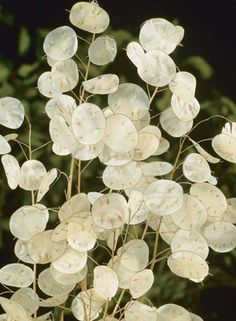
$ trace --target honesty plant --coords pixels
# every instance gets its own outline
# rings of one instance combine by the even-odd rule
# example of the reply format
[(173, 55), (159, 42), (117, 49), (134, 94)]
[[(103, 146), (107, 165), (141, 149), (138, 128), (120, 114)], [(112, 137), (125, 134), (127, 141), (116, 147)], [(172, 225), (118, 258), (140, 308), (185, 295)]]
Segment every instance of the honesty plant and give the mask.
[[(138, 42), (130, 42), (126, 50), (128, 57), (137, 68), (137, 73), (147, 86), (147, 93), (141, 86), (131, 83), (119, 83), (119, 76), (112, 74), (106, 74), (90, 79), (90, 64), (101, 66), (114, 61), (117, 52), (116, 41), (108, 35), (97, 36), (106, 30), (109, 24), (109, 15), (94, 2), (78, 2), (70, 10), (70, 21), (73, 26), (92, 34), (88, 50), (88, 61), (81, 57), (77, 34), (70, 26), (63, 26), (55, 29), (46, 36), (43, 46), (50, 69), (39, 76), (38, 85), (39, 92), (49, 98), (45, 110), (50, 120), (49, 129), (53, 152), (59, 156), (69, 156), (71, 163), (68, 182), (65, 202), (57, 210), (59, 223), (53, 227), (47, 228), (51, 209), (43, 204), (43, 198), (55, 181), (60, 178), (61, 170), (56, 168), (48, 169), (38, 160), (33, 159), (31, 144), (31, 124), (20, 101), (9, 96), (0, 99), (0, 124), (11, 129), (19, 128), (26, 117), (29, 127), (29, 137), (27, 159), (21, 164), (10, 154), (13, 141), (20, 143), (15, 133), (0, 137), (0, 153), (8, 184), (11, 189), (20, 188), (31, 193), (32, 204), (25, 204), (14, 212), (10, 219), (10, 231), (16, 239), (15, 254), (20, 263), (8, 264), (0, 269), (0, 282), (6, 288), (5, 295), (0, 297), (0, 303), (5, 313), (0, 316), (0, 320), (15, 321), (54, 320), (54, 307), (60, 308), (60, 321), (69, 315), (68, 320), (73, 316), (80, 321), (102, 320), (107, 321), (199, 321), (203, 319), (172, 303), (155, 308), (144, 298), (155, 282), (154, 267), (158, 261), (167, 259), (167, 265), (174, 274), (201, 283), (210, 274), (207, 259), (210, 248), (217, 252), (228, 252), (236, 247), (236, 198), (227, 199), (217, 186), (217, 180), (212, 174), (211, 166), (221, 160), (210, 154), (191, 138), (194, 120), (200, 111), (200, 105), (195, 97), (196, 79), (190, 72), (179, 71), (170, 55), (181, 42), (185, 31), (162, 18), (154, 18), (146, 21), (141, 28)], [(219, 157), (236, 164), (236, 124), (229, 121), (218, 135), (212, 139), (212, 147)], [(87, 161), (86, 167), (96, 157), (104, 166), (102, 177), (105, 187), (103, 191), (91, 191), (86, 195), (80, 188), (82, 162)], [(170, 106), (160, 114), (159, 120), (162, 130), (158, 127), (156, 118), (151, 119), (150, 113), (152, 103), (160, 89), (172, 91)], [(173, 137), (180, 138), (179, 149), (173, 164), (165, 160), (165, 154), (171, 145), (163, 135), (163, 131)], [(109, 253), (109, 260), (98, 264), (92, 257), (96, 251)], [(155, 234), (154, 253), (149, 253), (147, 232), (150, 228)], [(97, 106), (93, 95), (108, 95), (108, 106)], [(158, 247), (159, 235), (167, 245), (166, 251), (160, 253)], [(194, 152), (185, 153), (182, 161), (186, 141), (192, 145)], [(181, 166), (183, 182), (175, 175)], [(85, 70), (78, 70), (78, 59), (82, 64)], [(76, 184), (74, 167), (78, 167), (78, 175)], [(133, 226), (138, 226), (135, 236)], [(71, 194), (76, 185), (77, 193)]]

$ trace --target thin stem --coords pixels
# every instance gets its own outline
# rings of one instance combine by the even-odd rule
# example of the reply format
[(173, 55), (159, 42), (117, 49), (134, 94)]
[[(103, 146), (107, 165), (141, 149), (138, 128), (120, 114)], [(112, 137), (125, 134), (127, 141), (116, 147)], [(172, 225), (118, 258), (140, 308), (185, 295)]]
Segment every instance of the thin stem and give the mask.
[(81, 171), (81, 176), (83, 173), (92, 162), (94, 160), (90, 160), (84, 167)]
[[(91, 63), (89, 58), (86, 69), (85, 78), (84, 80), (86, 81), (88, 78), (90, 66)], [(80, 104), (82, 103), (85, 92), (85, 90), (83, 86), (82, 89), (80, 99)], [(93, 43), (93, 42), (95, 38), (95, 34), (93, 34), (91, 43)]]
[[(23, 151), (24, 156), (26, 159), (27, 161), (28, 159), (28, 157), (25, 152), (22, 145), (26, 145), (25, 144), (17, 140), (14, 141), (20, 146), (22, 153)], [(28, 149), (28, 146), (27, 147)]]
[(149, 220), (151, 219), (147, 218), (146, 220), (145, 227), (141, 238), (143, 241), (145, 237), (149, 226)]
[(170, 180), (172, 180), (178, 165), (178, 163), (181, 153), (183, 147), (186, 139), (188, 137), (186, 136), (185, 136), (181, 139), (180, 140), (179, 149), (174, 163), (170, 178)]
[(60, 321), (64, 321), (64, 310), (62, 308), (61, 312)]
[(113, 268), (114, 260), (115, 252), (116, 238), (116, 231), (114, 228), (113, 235), (112, 250), (112, 266)]
[(155, 242), (154, 244), (153, 259), (151, 264), (150, 269), (153, 270), (155, 266), (155, 258), (157, 255), (158, 246), (159, 242), (160, 228), (162, 222), (162, 218), (161, 218), (158, 225), (156, 232)]
[(68, 181), (67, 194), (67, 199), (70, 199), (72, 195), (72, 188), (73, 180), (74, 164), (74, 157), (72, 157), (71, 160), (70, 172)]
[(80, 159), (77, 163), (78, 173), (78, 177), (77, 186), (78, 184), (77, 188), (79, 194), (81, 190), (81, 173), (82, 175), (81, 168), (81, 161)]
[(29, 130), (28, 139), (29, 156), (30, 161), (32, 157), (32, 126), (30, 121), (27, 115), (25, 113), (25, 117), (28, 123)]
[(105, 318), (108, 312), (109, 301), (107, 300), (106, 299), (105, 307), (103, 315), (103, 319), (105, 320)]
[(126, 290), (124, 289), (123, 288), (118, 299), (115, 307), (111, 315), (111, 321), (113, 317), (114, 319), (114, 317), (116, 313), (119, 308), (119, 306), (121, 302), (121, 300), (122, 300)]
[(87, 289), (87, 278), (86, 277), (80, 282), (81, 288), (82, 291), (86, 291)]
[(151, 105), (158, 91), (158, 87), (156, 87), (153, 93), (150, 98), (149, 103), (149, 105)]
[[(86, 69), (87, 67), (83, 60), (76, 54), (75, 56), (77, 57), (77, 58), (81, 63), (84, 67), (86, 71)], [(84, 79), (84, 76), (83, 77)]]
[(37, 151), (41, 149), (42, 148), (43, 148), (48, 145), (52, 143), (53, 142), (51, 139), (50, 141), (44, 144), (39, 147), (34, 149), (33, 151), (32, 149), (32, 154)]

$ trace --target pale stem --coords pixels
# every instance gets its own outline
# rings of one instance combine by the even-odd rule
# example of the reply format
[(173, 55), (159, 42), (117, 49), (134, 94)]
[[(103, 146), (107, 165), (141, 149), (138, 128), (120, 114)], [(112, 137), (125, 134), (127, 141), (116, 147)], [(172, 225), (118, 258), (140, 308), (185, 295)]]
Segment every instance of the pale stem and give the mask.
[[(84, 79), (85, 82), (88, 78), (90, 66), (91, 63), (89, 59), (87, 65), (86, 70), (86, 71)], [(82, 103), (85, 92), (85, 90), (83, 86), (82, 85), (82, 89), (80, 99), (80, 104)], [(93, 42), (95, 38), (95, 34), (93, 34), (91, 43), (93, 43)]]
[(115, 307), (111, 315), (111, 320), (112, 320), (117, 312), (117, 311), (119, 308), (121, 301), (122, 300), (126, 290), (124, 289), (123, 288), (118, 299)]
[(36, 147), (33, 151), (32, 149), (32, 153), (33, 153), (45, 147), (54, 141), (51, 140), (50, 141), (42, 145), (37, 148)]
[(185, 136), (181, 139), (180, 140), (179, 149), (174, 163), (170, 178), (170, 180), (172, 180), (175, 172), (177, 168), (179, 159), (181, 154), (182, 149), (184, 145), (185, 141), (187, 137), (188, 136)]
[(145, 225), (145, 227), (141, 238), (143, 241), (145, 237), (148, 229), (149, 223), (149, 218), (147, 218)]
[(61, 312), (60, 321), (64, 321), (64, 310), (61, 310)]
[(116, 236), (116, 231), (114, 228), (113, 235), (112, 250), (112, 268), (114, 263), (115, 250)]
[(81, 288), (82, 291), (86, 291), (87, 289), (87, 278), (86, 277), (80, 282)]
[(153, 93), (150, 98), (149, 103), (149, 105), (151, 105), (158, 91), (158, 87), (156, 87)]
[(152, 270), (154, 269), (155, 265), (155, 258), (157, 254), (158, 246), (159, 242), (160, 228), (162, 222), (162, 218), (161, 218), (158, 225), (156, 232), (154, 247), (153, 253), (153, 257), (152, 262), (150, 268)]
[(72, 157), (71, 160), (70, 172), (68, 180), (67, 195), (67, 199), (70, 199), (72, 195), (72, 188), (73, 180), (74, 164), (74, 157)]
[(103, 319), (105, 319), (106, 315), (107, 315), (108, 311), (109, 302), (107, 298), (105, 305), (105, 307), (103, 315)]
[(81, 161), (80, 159), (77, 163), (78, 173), (78, 182), (77, 183), (78, 187), (77, 185), (78, 193), (80, 193), (81, 189), (81, 173), (82, 175), (81, 168)]
[[(26, 115), (27, 123), (28, 121), (29, 131), (28, 141), (29, 153), (29, 160), (33, 159), (32, 158), (32, 127), (29, 119)], [(34, 275), (33, 286), (33, 290), (36, 294), (37, 292), (37, 286), (36, 282), (37, 278), (37, 263), (33, 264), (33, 271)], [(32, 190), (31, 193), (32, 205), (36, 204), (35, 203), (35, 200), (34, 193)], [(36, 320), (37, 316), (37, 310), (34, 314), (34, 317)]]

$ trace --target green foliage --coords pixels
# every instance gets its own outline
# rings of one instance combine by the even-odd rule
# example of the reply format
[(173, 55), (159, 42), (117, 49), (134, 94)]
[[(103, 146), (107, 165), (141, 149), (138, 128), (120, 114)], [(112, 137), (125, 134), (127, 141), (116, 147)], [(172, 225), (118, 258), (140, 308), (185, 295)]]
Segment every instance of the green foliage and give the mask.
[[(40, 28), (37, 32), (35, 53), (39, 60), (30, 64), (26, 59), (16, 71), (13, 62), (4, 57), (0, 64), (0, 96), (15, 96), (22, 100), (28, 116), (33, 124), (32, 143), (33, 149), (47, 143), (48, 129), (48, 119), (43, 114), (45, 100), (37, 91), (36, 82), (40, 74), (46, 69), (42, 56), (42, 40), (49, 30)], [(186, 70), (191, 71), (200, 79), (200, 86), (204, 86), (211, 97), (200, 102), (204, 119), (218, 113), (236, 122), (236, 104), (229, 98), (218, 92), (210, 83), (214, 73), (213, 68), (203, 57), (193, 56), (185, 59), (182, 63)], [(150, 297), (159, 304), (163, 304), (167, 301), (183, 304), (190, 306), (197, 301), (202, 292), (207, 291), (207, 287), (202, 288), (200, 284), (192, 293), (190, 287), (190, 282), (173, 276), (166, 268), (166, 264), (160, 263), (157, 267), (158, 286), (154, 287)], [(214, 275), (214, 280), (208, 279), (208, 287), (220, 286), (228, 286), (236, 288), (236, 279), (233, 268), (236, 261), (236, 250), (226, 255), (221, 262), (215, 254), (216, 268), (210, 272)], [(24, 193), (20, 194), (9, 204), (13, 194), (8, 189), (5, 179), (1, 174), (0, 179), (1, 190), (0, 195), (0, 246), (2, 246), (2, 235), (8, 228), (8, 215), (21, 204), (27, 203), (27, 199)], [(217, 172), (223, 173), (220, 183), (222, 188), (228, 197), (236, 194), (236, 170), (233, 166), (220, 163), (217, 167)], [(37, 158), (43, 161), (49, 168), (54, 166), (68, 173), (68, 162), (65, 157), (61, 158), (51, 153), (51, 144), (35, 152)], [(83, 190), (88, 191), (100, 182), (95, 182), (93, 177), (100, 176), (101, 168), (98, 168), (98, 162), (94, 161), (83, 175)], [(23, 57), (28, 53), (31, 43), (29, 31), (25, 26), (19, 30), (19, 40), (18, 55)], [(132, 37), (131, 33), (123, 30), (110, 30), (110, 34), (117, 40), (117, 46), (123, 49)], [(164, 91), (155, 102), (156, 115), (170, 105), (170, 92)], [(50, 206), (56, 206), (61, 203), (64, 196), (64, 190), (60, 184), (55, 184), (54, 193), (50, 195)], [(14, 26), (14, 17), (0, 9), (0, 21), (10, 26)], [(124, 62), (124, 50), (119, 55), (113, 71), (120, 70), (120, 64)], [(93, 78), (103, 71), (108, 67), (103, 67), (98, 70), (97, 66), (92, 66), (90, 71)], [(122, 80), (135, 78), (134, 69), (128, 67), (129, 74), (121, 76)], [(24, 143), (28, 142), (27, 125), (22, 129), (21, 138)], [(16, 152), (16, 156), (19, 161), (23, 161), (20, 147), (16, 144), (14, 148)], [(79, 51), (84, 58), (88, 44), (81, 42)], [(106, 105), (106, 101), (102, 98), (95, 103)], [(174, 158), (170, 151), (167, 155), (168, 160)], [(83, 70), (83, 63), (81, 62), (79, 68)], [(218, 121), (212, 120), (212, 124), (216, 125)], [(219, 127), (219, 122), (217, 128), (213, 128), (216, 133)], [(204, 136), (207, 136), (205, 131)]]

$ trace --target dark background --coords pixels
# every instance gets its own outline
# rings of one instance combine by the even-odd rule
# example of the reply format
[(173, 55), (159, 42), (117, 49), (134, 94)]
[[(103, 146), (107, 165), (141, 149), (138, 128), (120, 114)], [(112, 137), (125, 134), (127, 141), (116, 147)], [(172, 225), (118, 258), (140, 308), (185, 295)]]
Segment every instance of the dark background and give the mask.
[[(178, 18), (179, 24), (185, 28), (185, 32), (183, 53), (202, 56), (212, 65), (214, 72), (214, 81), (215, 87), (229, 97), (235, 99), (236, 95), (235, 55), (236, 49), (235, 25), (236, 21), (236, 4), (235, 0), (140, 0), (100, 0), (99, 4), (110, 13), (111, 22), (112, 28), (122, 28), (130, 30), (137, 36), (141, 23), (150, 17), (162, 17), (171, 20)], [(67, 23), (68, 12), (66, 12), (65, 8), (69, 10), (76, 1), (72, 0), (62, 0), (58, 1), (46, 0), (34, 0), (30, 1), (22, 0), (0, 0), (4, 8), (15, 15), (15, 30), (5, 27), (0, 27), (0, 54), (5, 54), (17, 60), (16, 51), (18, 32), (19, 27), (23, 25), (29, 28), (33, 39), (36, 27), (55, 27)], [(33, 56), (26, 58), (34, 60)], [(31, 52), (34, 52), (33, 47)]]
[[(201, 0), (197, 1), (192, 0), (100, 0), (98, 4), (109, 12), (112, 29), (126, 29), (138, 36), (140, 26), (147, 18), (160, 17), (173, 21), (175, 18), (185, 30), (185, 36), (182, 42), (184, 47), (180, 49), (182, 57), (201, 56), (212, 66), (214, 74), (210, 81), (212, 86), (223, 95), (233, 100), (236, 100), (236, 70), (235, 66), (236, 40), (236, 0)], [(7, 24), (0, 25), (0, 58), (6, 57), (14, 62), (15, 69), (26, 63), (34, 63), (37, 58), (36, 52), (37, 42), (37, 28), (47, 28), (51, 29), (64, 24), (69, 24), (68, 13), (65, 9), (69, 10), (76, 1), (72, 0), (60, 0), (56, 1), (48, 0), (0, 0), (4, 14), (8, 12), (14, 15), (14, 23), (12, 27)], [(225, 273), (215, 271), (216, 284), (212, 287), (196, 287), (198, 292), (196, 305), (194, 312), (198, 313), (207, 321), (235, 321), (236, 283), (235, 273), (236, 261), (236, 255), (228, 257), (229, 262), (228, 271), (221, 255), (208, 258), (212, 266), (215, 264), (223, 269)], [(30, 32), (30, 49), (26, 55), (19, 55), (18, 51), (19, 39), (19, 31), (23, 25)], [(166, 284), (169, 292), (175, 292), (180, 283), (180, 278), (176, 278), (176, 283)], [(0, 255), (9, 255), (9, 250), (6, 245)], [(178, 303), (188, 306), (188, 293), (186, 291), (186, 300)], [(4, 244), (8, 244), (9, 239), (7, 237)], [(236, 185), (236, 181), (230, 184)], [(1, 256), (1, 261), (5, 259)], [(236, 115), (236, 109), (233, 114)], [(189, 296), (193, 296), (191, 292)]]

